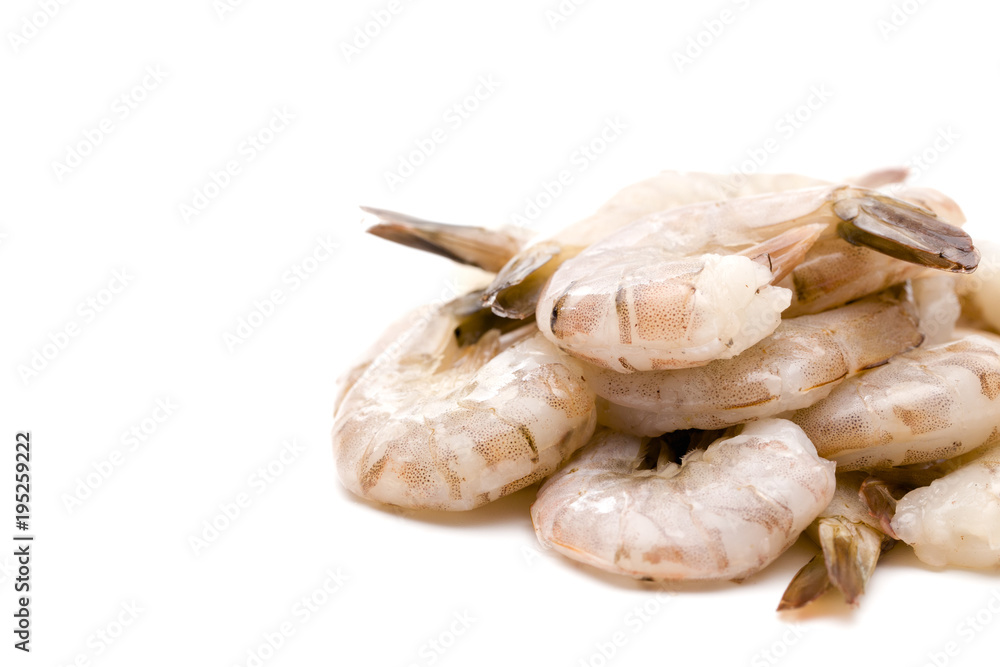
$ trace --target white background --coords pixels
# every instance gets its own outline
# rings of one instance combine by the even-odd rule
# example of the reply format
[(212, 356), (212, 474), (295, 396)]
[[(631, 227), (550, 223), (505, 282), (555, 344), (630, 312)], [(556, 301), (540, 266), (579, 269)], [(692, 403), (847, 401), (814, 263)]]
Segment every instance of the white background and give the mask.
[[(556, 22), (557, 2), (406, 1), (367, 44), (356, 36), (389, 2), (247, 1), (230, 8), (212, 0), (158, 3), (95, 0), (62, 4), (9, 0), (2, 9), (0, 231), (1, 370), (4, 542), (13, 534), (13, 452), (15, 431), (31, 429), (33, 440), (33, 652), (13, 650), (12, 546), (1, 550), (3, 664), (256, 665), (334, 665), (687, 664), (712, 657), (727, 665), (883, 663), (977, 665), (995, 657), (1000, 638), (997, 574), (927, 568), (904, 546), (885, 556), (859, 609), (849, 610), (833, 594), (799, 616), (773, 612), (787, 580), (815, 551), (805, 540), (750, 581), (684, 588), (675, 596), (585, 568), (538, 549), (528, 515), (534, 488), (467, 514), (402, 516), (351, 498), (336, 479), (329, 440), (334, 379), (406, 307), (447, 295), (458, 279), (450, 263), (365, 236), (358, 204), (381, 206), (436, 220), (492, 225), (508, 224), (564, 168), (573, 182), (529, 224), (534, 230), (567, 224), (588, 213), (622, 186), (665, 169), (732, 171), (756, 154), (765, 171), (793, 171), (832, 179), (902, 162), (915, 167), (914, 182), (943, 189), (965, 208), (973, 233), (995, 236), (999, 6), (994, 3), (897, 1), (809, 3), (788, 0), (694, 3), (592, 0)], [(438, 127), (446, 140), (393, 190), (385, 177)], [(276, 289), (284, 301), (239, 345), (225, 339)], [(448, 109), (475, 92), (481, 76), (498, 84), (460, 124)], [(600, 155), (582, 162), (578, 153), (610, 120), (624, 127)], [(259, 151), (244, 143), (267, 127), (276, 109), (295, 117)], [(268, 483), (255, 472), (278, 457), (289, 438), (301, 449)], [(204, 527), (241, 496), (250, 502), (215, 536)], [(240, 169), (222, 189), (209, 184), (231, 159)], [(159, 399), (179, 406), (161, 423), (150, 422)], [(275, 653), (263, 642), (283, 627), (292, 631)], [(183, 215), (197, 193), (213, 195), (196, 215)], [(618, 633), (625, 643), (607, 660), (599, 650)], [(129, 278), (119, 294), (103, 291), (122, 269)], [(122, 434), (145, 427), (150, 432), (133, 448)], [(979, 612), (986, 625), (975, 631), (964, 619)], [(291, 270), (316, 269), (298, 284)], [(322, 600), (307, 615), (300, 599)], [(106, 118), (99, 144), (86, 145)], [(317, 240), (339, 246), (329, 256)], [(133, 621), (122, 605), (141, 608)]]

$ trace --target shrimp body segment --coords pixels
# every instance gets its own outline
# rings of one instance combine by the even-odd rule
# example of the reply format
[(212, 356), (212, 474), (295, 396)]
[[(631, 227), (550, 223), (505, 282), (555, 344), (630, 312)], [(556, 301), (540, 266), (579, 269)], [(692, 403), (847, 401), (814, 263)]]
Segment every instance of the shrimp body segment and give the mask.
[(771, 419), (748, 423), (739, 435), (717, 440), (703, 450), (691, 450), (679, 464), (662, 462), (654, 469), (642, 469), (644, 439), (601, 429), (588, 446), (545, 483), (530, 511), (539, 540), (569, 557), (611, 572), (659, 580), (714, 580), (746, 578), (776, 559), (831, 500), (835, 486), (834, 463), (820, 459), (803, 431), (786, 420)]
[(834, 389), (827, 398), (794, 414), (791, 418), (809, 435), (821, 456), (836, 461), (839, 469), (884, 468), (951, 458), (982, 446), (998, 436), (1000, 428), (1000, 341), (980, 335), (969, 336), (940, 345), (917, 349), (893, 358), (885, 365), (850, 378)]
[(956, 565), (965, 567), (992, 568), (1000, 567), (1000, 438), (995, 438), (995, 443), (961, 467), (926, 486), (911, 491), (898, 502), (891, 526), (898, 537), (912, 546), (919, 559), (932, 566)]
[(608, 369), (585, 367), (588, 381), (600, 398), (598, 422), (614, 429), (647, 437), (682, 429), (715, 429), (806, 407), (826, 397), (840, 381), (864, 369), (884, 363), (887, 359), (922, 344), (915, 308), (906, 289), (900, 286), (845, 306), (822, 313), (783, 320), (775, 332), (735, 358), (718, 360), (695, 368), (622, 374)]
[(420, 319), (398, 339), (399, 345), (367, 366), (353, 382), (340, 404), (333, 428), (333, 444), (338, 473), (345, 486), (355, 494), (382, 503), (420, 509), (464, 510), (474, 508), (513, 492), (552, 473), (576, 449), (586, 443), (595, 426), (594, 396), (584, 383), (578, 363), (566, 357), (531, 328), (523, 328), (502, 338), (496, 329), (490, 330), (475, 343), (460, 349), (455, 336), (456, 318), (449, 316), (447, 304), (431, 316)]
[(817, 240), (840, 235), (909, 261), (957, 271), (971, 271), (979, 258), (964, 232), (937, 219), (934, 213), (869, 190), (847, 186), (823, 186), (786, 192), (680, 207), (647, 216), (626, 226), (561, 265), (541, 294), (536, 314), (540, 330), (560, 348), (591, 363), (621, 372), (691, 367), (737, 355), (774, 331), (792, 298), (791, 290), (773, 285), (796, 267)]

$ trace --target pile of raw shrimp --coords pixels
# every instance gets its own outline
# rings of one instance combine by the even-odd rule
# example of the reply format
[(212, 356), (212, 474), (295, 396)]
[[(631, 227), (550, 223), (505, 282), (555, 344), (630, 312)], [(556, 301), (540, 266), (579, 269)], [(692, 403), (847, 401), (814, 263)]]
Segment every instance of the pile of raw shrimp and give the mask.
[(1000, 266), (996, 250), (974, 242), (960, 227), (965, 219), (957, 203), (935, 190), (904, 185), (905, 169), (888, 169), (835, 183), (794, 175), (734, 176), (667, 172), (625, 188), (589, 217), (549, 238), (530, 240), (520, 231), (440, 224), (377, 209), (373, 234), (489, 271), (493, 281), (468, 294), (412, 312), (392, 327), (341, 380), (332, 435), (339, 478), (350, 491), (371, 501), (414, 509), (470, 510), (543, 480), (530, 514), (539, 541), (563, 555), (609, 572), (656, 581), (744, 579), (770, 564), (805, 531), (821, 552), (794, 577), (778, 609), (800, 608), (834, 586), (853, 604), (863, 592), (881, 553), (902, 540), (928, 565), (1000, 567), (1000, 335)]

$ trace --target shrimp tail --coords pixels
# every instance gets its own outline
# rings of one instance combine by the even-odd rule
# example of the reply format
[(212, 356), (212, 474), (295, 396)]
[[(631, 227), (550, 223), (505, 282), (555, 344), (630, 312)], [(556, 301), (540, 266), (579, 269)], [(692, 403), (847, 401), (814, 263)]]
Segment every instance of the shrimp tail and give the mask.
[(828, 590), (831, 584), (823, 554), (817, 555), (798, 571), (784, 592), (776, 611), (784, 611), (798, 609), (817, 599)]
[(830, 582), (840, 590), (849, 604), (854, 604), (863, 593), (883, 549), (884, 536), (874, 529), (864, 524), (851, 521), (842, 517), (827, 517), (819, 520), (818, 536)]
[(493, 312), (502, 317), (517, 319), (524, 319), (534, 315), (541, 292), (548, 280), (563, 261), (577, 252), (565, 249), (558, 243), (549, 241), (537, 244), (520, 253), (499, 270), (498, 274), (483, 293), (483, 303), (492, 308)]
[(861, 485), (859, 495), (868, 508), (869, 513), (877, 520), (884, 533), (891, 538), (898, 539), (891, 526), (891, 522), (896, 510), (897, 502), (912, 488), (899, 484), (891, 484), (873, 476), (868, 476)]
[(739, 253), (749, 257), (755, 261), (768, 265), (773, 275), (772, 284), (776, 284), (795, 269), (803, 260), (809, 250), (827, 228), (826, 224), (816, 223), (796, 227), (755, 245)]
[(834, 212), (842, 220), (838, 225), (838, 234), (851, 244), (866, 246), (879, 252), (907, 262), (959, 273), (971, 273), (978, 265), (980, 254), (967, 233), (944, 221), (928, 210), (885, 195), (866, 194), (861, 196), (842, 199), (834, 205)]
[(487, 307), (482, 305), (482, 291), (474, 291), (454, 300), (448, 305), (456, 324), (454, 332), (457, 344), (462, 347), (474, 344), (483, 336), (489, 332), (495, 330), (502, 334), (514, 331), (534, 322), (534, 317), (523, 320), (515, 320), (498, 316)]
[(455, 225), (427, 221), (401, 213), (370, 207), (361, 207), (362, 210), (377, 217), (379, 221), (368, 229), (368, 233), (402, 245), (442, 256), (459, 263), (475, 266), (490, 272), (497, 272), (519, 251), (526, 241), (524, 236), (513, 231), (493, 230), (475, 226)]

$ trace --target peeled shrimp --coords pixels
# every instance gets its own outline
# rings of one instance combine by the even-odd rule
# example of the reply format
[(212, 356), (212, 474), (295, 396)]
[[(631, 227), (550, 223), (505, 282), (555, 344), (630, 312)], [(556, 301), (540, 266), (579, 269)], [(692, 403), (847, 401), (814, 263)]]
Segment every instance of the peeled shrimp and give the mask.
[(834, 389), (827, 398), (794, 414), (791, 419), (803, 428), (823, 457), (836, 461), (839, 469), (881, 468), (950, 458), (979, 447), (996, 437), (1000, 428), (1000, 340), (978, 335), (969, 335), (958, 340), (935, 346), (917, 349), (893, 358), (885, 365), (850, 378)]
[(693, 450), (684, 457), (680, 465), (663, 461), (649, 470), (642, 466), (644, 439), (601, 429), (584, 449), (542, 487), (530, 512), (540, 542), (576, 560), (611, 572), (660, 580), (743, 579), (769, 564), (783, 552), (834, 496), (834, 463), (820, 459), (805, 434), (793, 423), (776, 418), (748, 423), (739, 435), (714, 441), (706, 450)]
[(775, 332), (735, 358), (718, 360), (696, 368), (623, 374), (611, 370), (584, 366), (588, 382), (600, 398), (598, 421), (616, 430), (647, 436), (688, 428), (709, 429), (720, 428), (809, 406), (828, 395), (839, 382), (861, 370), (882, 364), (891, 357), (918, 346), (922, 340), (915, 309), (906, 289), (901, 286), (824, 313), (783, 320)]
[(896, 505), (896, 512), (891, 524), (898, 538), (912, 546), (919, 559), (932, 566), (956, 565), (966, 567), (1000, 567), (1000, 438), (995, 434), (984, 450), (959, 468), (926, 486), (914, 490), (904, 496)]
[(953, 339), (956, 325), (961, 313), (961, 307), (956, 288), (959, 276), (938, 272), (927, 272), (911, 281), (921, 332), (925, 336), (923, 344), (925, 347), (945, 343)]
[[(541, 289), (559, 266), (586, 248), (643, 216), (690, 204), (779, 192), (830, 184), (823, 180), (795, 174), (753, 174), (735, 178), (730, 174), (665, 171), (653, 177), (628, 186), (620, 191), (590, 216), (561, 230), (551, 237), (540, 239), (524, 248), (501, 269), (491, 285), (485, 291), (484, 301), (499, 315), (514, 318), (523, 318), (534, 314)], [(904, 169), (892, 168), (873, 172), (845, 181), (864, 187), (874, 188), (903, 180), (908, 172)]]
[(846, 186), (827, 186), (683, 207), (639, 219), (561, 265), (541, 294), (536, 315), (540, 330), (560, 348), (591, 363), (623, 372), (700, 366), (715, 359), (733, 357), (774, 331), (791, 299), (791, 291), (772, 285), (794, 267), (820, 235), (839, 235), (906, 260), (958, 271), (974, 270), (978, 256), (964, 232), (935, 218), (931, 212), (868, 190)]
[[(552, 274), (565, 261), (577, 255), (584, 249), (645, 215), (695, 203), (797, 189), (824, 184), (821, 180), (793, 174), (758, 174), (746, 176), (738, 185), (733, 182), (732, 176), (693, 172), (665, 171), (653, 177), (628, 186), (617, 193), (592, 215), (526, 247), (508, 262), (485, 291), (485, 302), (498, 314), (506, 317), (523, 318), (534, 314), (541, 289)], [(877, 180), (892, 180), (903, 177), (903, 173), (890, 170), (870, 175)]]
[(976, 241), (982, 252), (982, 261), (979, 269), (974, 274), (959, 277), (958, 288), (962, 304), (962, 313), (968, 324), (1000, 333), (1000, 243), (989, 241)]
[[(803, 261), (792, 269), (790, 274), (776, 284), (791, 290), (792, 294), (791, 306), (781, 314), (785, 318), (821, 312), (883, 289), (887, 287), (928, 273), (924, 266), (887, 255), (862, 245), (853, 245), (838, 237), (819, 239), (809, 251)], [(938, 191), (927, 188), (905, 187), (894, 190), (895, 197), (920, 207), (952, 225), (961, 226), (966, 220), (963, 212), (955, 202)]]
[[(666, 172), (624, 188), (593, 215), (550, 236), (530, 242), (524, 229), (507, 227), (497, 230), (473, 226), (441, 224), (386, 210), (362, 207), (379, 221), (367, 230), (376, 236), (493, 272), (501, 271), (484, 295), (485, 302), (503, 317), (524, 318), (535, 313), (540, 288), (562, 262), (629, 223), (645, 215), (689, 204), (784, 191), (831, 184), (819, 179), (789, 174), (757, 174), (739, 177), (693, 172)], [(863, 247), (855, 247), (834, 239), (820, 244), (781, 286), (793, 288), (792, 314), (814, 313), (876, 291), (915, 275), (918, 269)], [(934, 211), (953, 223), (964, 221), (956, 205), (940, 196), (930, 196), (923, 202), (915, 189), (909, 188), (903, 198), (915, 197), (923, 207)], [(906, 169), (885, 169), (843, 181), (871, 189), (904, 179)]]
[(332, 431), (337, 470), (344, 485), (355, 494), (378, 502), (412, 508), (462, 510), (474, 508), (513, 492), (554, 472), (563, 460), (587, 441), (595, 427), (594, 395), (584, 384), (578, 362), (566, 357), (529, 326), (502, 336), (498, 329), (487, 329), (476, 342), (460, 348), (455, 332), (461, 321), (463, 299), (438, 306), (399, 335), (391, 350), (368, 365), (351, 383), (339, 406)]

